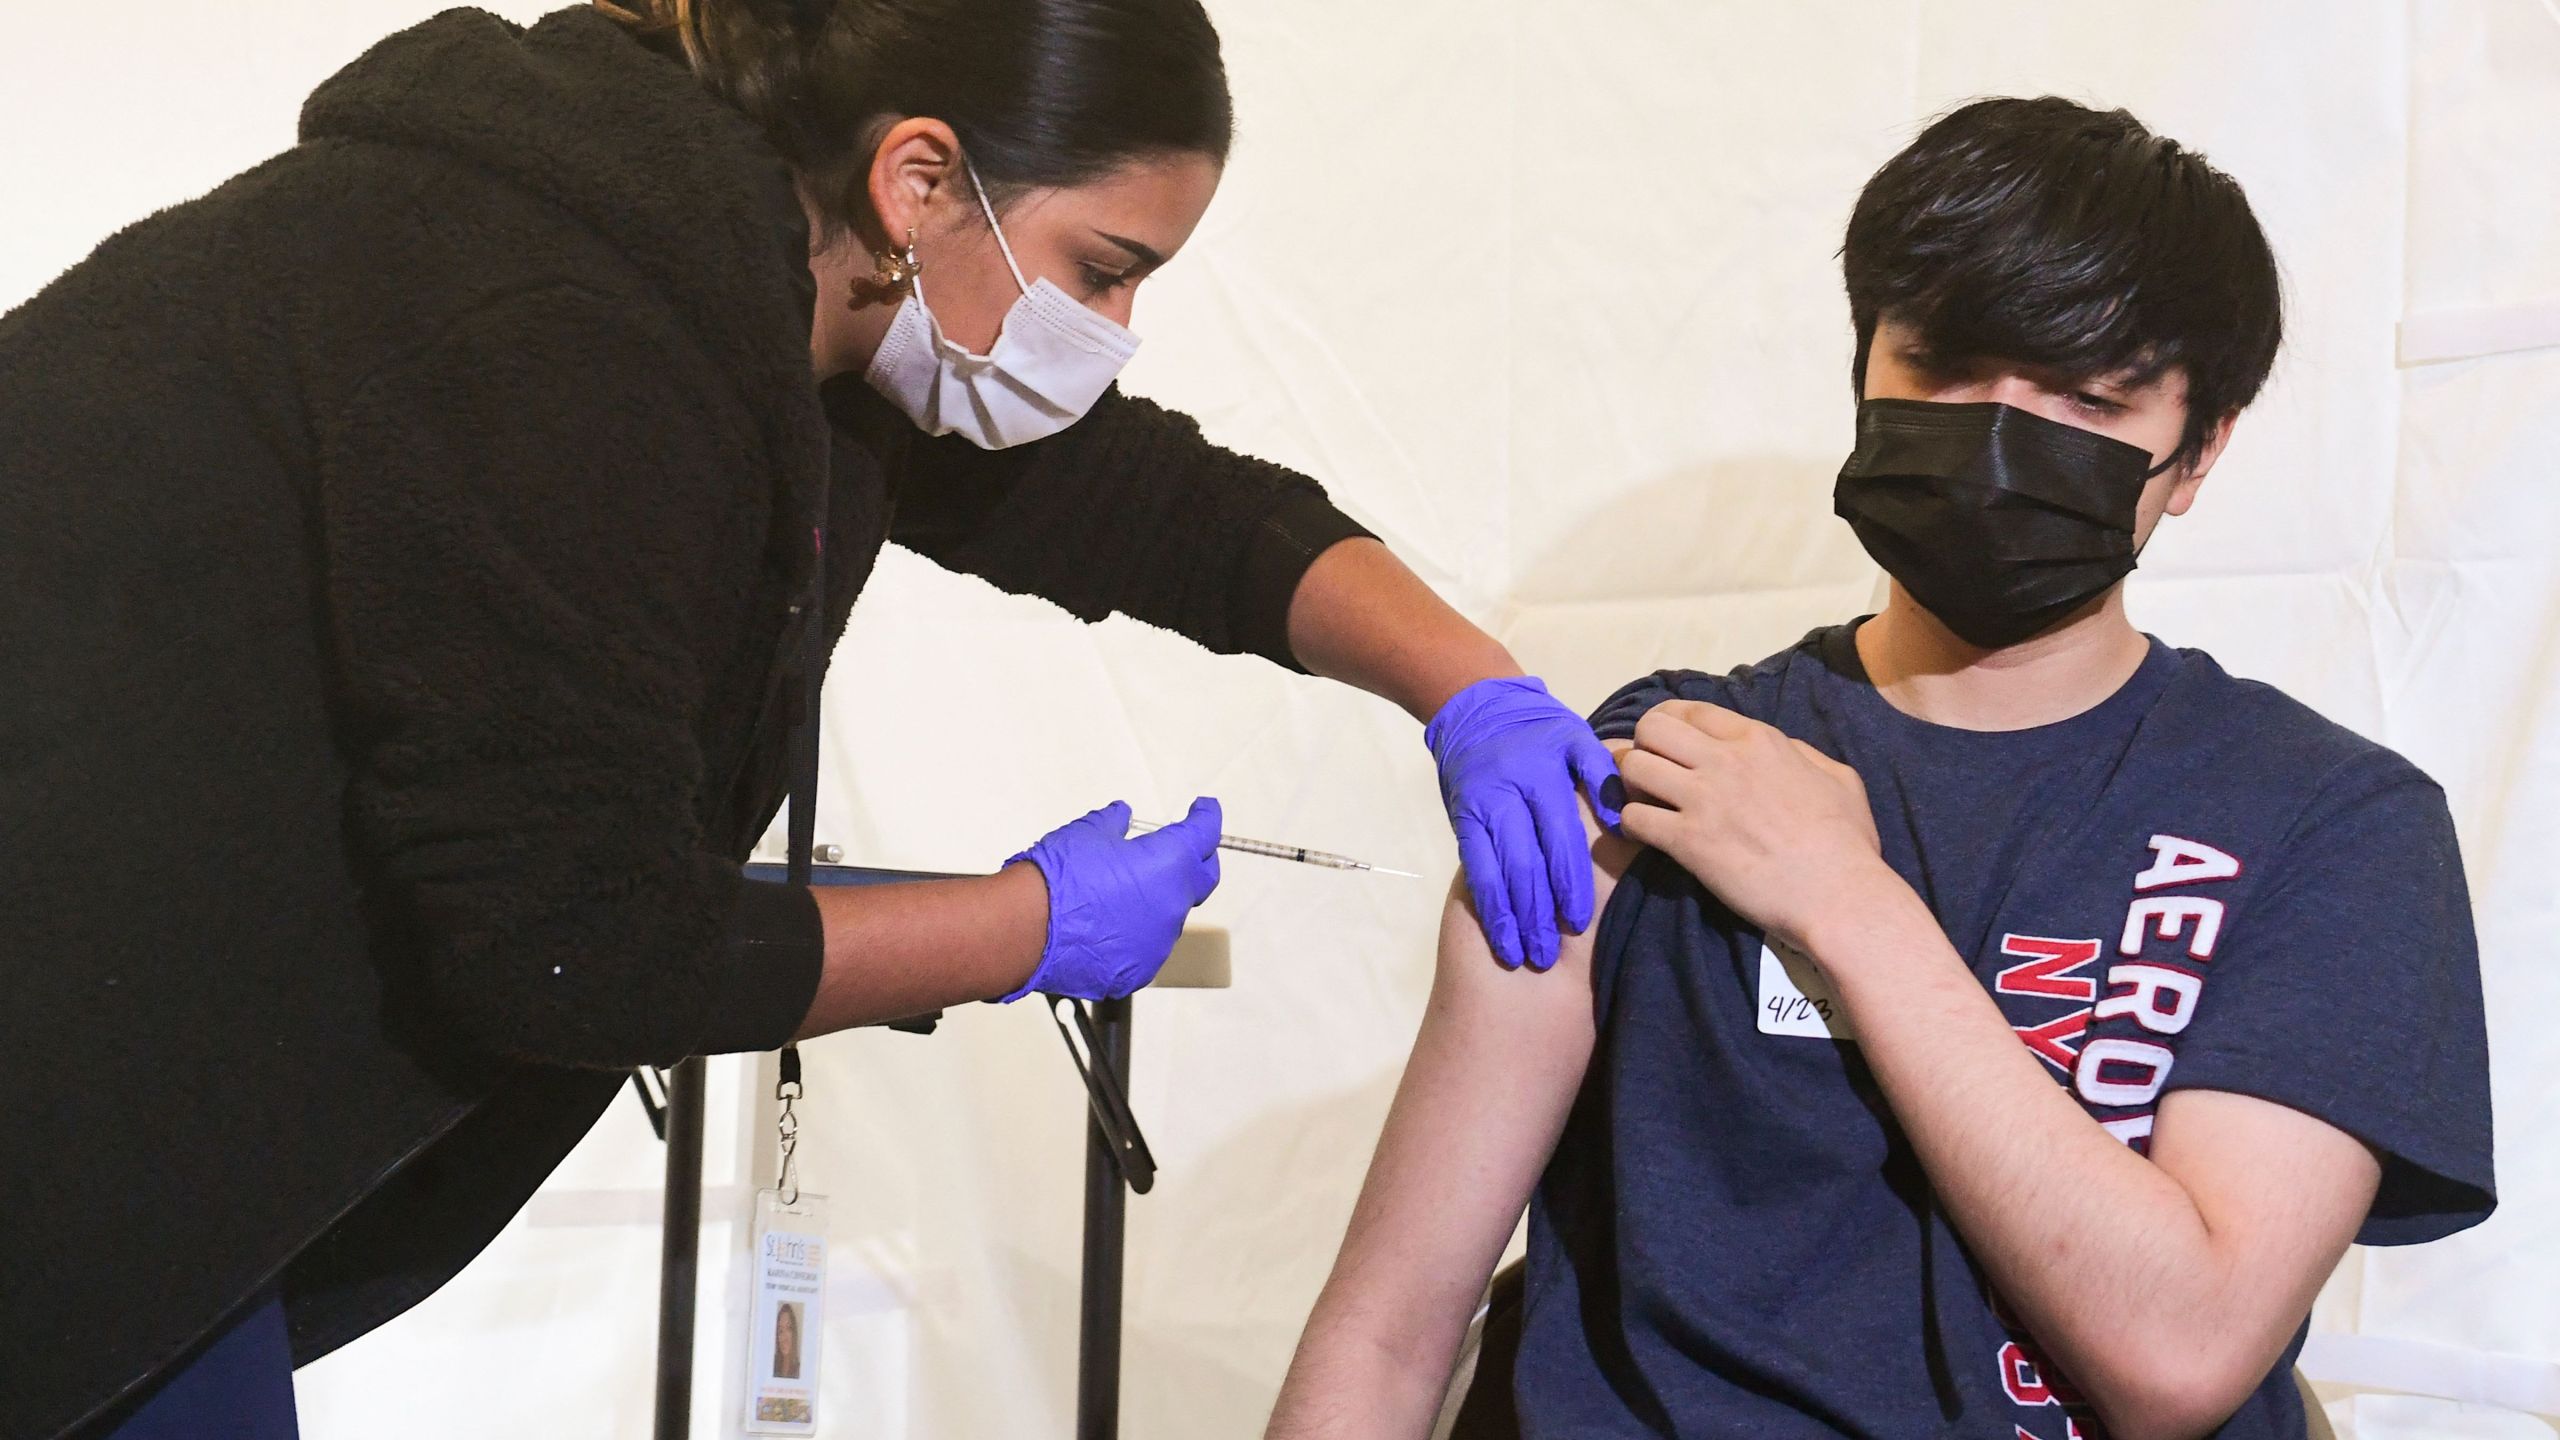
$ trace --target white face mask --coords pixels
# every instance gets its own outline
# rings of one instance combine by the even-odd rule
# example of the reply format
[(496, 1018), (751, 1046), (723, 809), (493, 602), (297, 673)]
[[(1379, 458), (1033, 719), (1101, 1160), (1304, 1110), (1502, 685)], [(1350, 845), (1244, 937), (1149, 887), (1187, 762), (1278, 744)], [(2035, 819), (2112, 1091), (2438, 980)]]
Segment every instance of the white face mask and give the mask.
[(1026, 283), (972, 165), (969, 177), (1021, 295), (1008, 312), (990, 355), (979, 356), (948, 340), (925, 302), (919, 274), (864, 375), (868, 382), (930, 435), (958, 434), (982, 448), (1000, 449), (1054, 435), (1083, 416), (1112, 383), (1139, 346), (1138, 336), (1075, 300), (1045, 277), (1035, 285)]

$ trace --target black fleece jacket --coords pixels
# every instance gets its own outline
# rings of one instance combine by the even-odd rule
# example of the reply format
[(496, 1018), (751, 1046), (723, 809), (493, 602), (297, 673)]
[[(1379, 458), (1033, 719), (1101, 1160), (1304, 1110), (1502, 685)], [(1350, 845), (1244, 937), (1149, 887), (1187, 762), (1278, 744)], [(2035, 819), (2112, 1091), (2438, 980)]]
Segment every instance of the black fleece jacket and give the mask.
[[(921, 436), (859, 383), (812, 384), (807, 231), (785, 167), (748, 124), (603, 16), (582, 8), (526, 29), (456, 10), (385, 41), (313, 94), (297, 147), (209, 195), (132, 226), (0, 323), (0, 1095), (0, 1440), (42, 1440), (113, 1414), (262, 1286), (281, 1282), (303, 1362), (423, 1298), (482, 1247), (613, 1098), (622, 1066), (782, 1042), (812, 1000), (820, 956), (815, 907), (804, 892), (741, 881), (738, 864), (781, 801), (801, 625), (840, 627), (886, 539), (1092, 619), (1115, 611), (1285, 664), (1287, 603), (1316, 553), (1359, 531), (1305, 478), (1207, 445), (1191, 421), (1117, 393), (1056, 439), (998, 454)], [(825, 604), (805, 605), (820, 526), (827, 542)]]

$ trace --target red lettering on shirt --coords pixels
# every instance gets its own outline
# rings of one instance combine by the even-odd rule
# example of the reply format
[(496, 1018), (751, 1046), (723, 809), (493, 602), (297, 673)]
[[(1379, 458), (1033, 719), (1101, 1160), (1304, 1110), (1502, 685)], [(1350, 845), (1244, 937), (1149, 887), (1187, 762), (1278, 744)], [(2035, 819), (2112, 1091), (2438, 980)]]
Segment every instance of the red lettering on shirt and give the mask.
[[(2150, 861), (2133, 877), (2133, 892), (2116, 948), (2124, 959), (2105, 968), (2102, 984), (2086, 971), (2106, 948), (2104, 941), (2078, 941), (2012, 934), (2002, 937), (2001, 954), (2016, 962), (1996, 972), (1995, 993), (2072, 1002), (2081, 1007), (2037, 1024), (2012, 1026), (2028, 1049), (2055, 1069), (2096, 1119), (2105, 1132), (2138, 1154), (2148, 1154), (2160, 1100), (2177, 1057), (2168, 1041), (2182, 1034), (2193, 1021), (2227, 916), (2226, 901), (2183, 889), (2239, 879), (2245, 868), (2241, 858), (2201, 841), (2164, 833), (2149, 837)], [(2039, 1354), (1994, 1293), (1992, 1311), (2014, 1338), (1998, 1352), (2001, 1387), (2013, 1405), (2030, 1409), (2057, 1407), (2064, 1413), (2064, 1440), (2105, 1440), (2105, 1430), (2081, 1396)], [(2013, 1440), (2041, 1440), (2036, 1431), (2013, 1421)]]
[(2029, 1050), (2067, 1076), (2075, 1071), (2078, 1061), (2076, 1044), (2085, 1033), (2090, 1020), (2091, 1010), (2085, 1007), (2040, 1025), (2012, 1027)]
[(2021, 1345), (2012, 1339), (2001, 1348), (1999, 1359), (2004, 1390), (2012, 1402), (2021, 1406), (2038, 1407), (2057, 1403), (2051, 1388), (2042, 1379), (2034, 1362)]
[(2093, 940), (2067, 940), (2009, 934), (2002, 939), (2002, 953), (2026, 961), (2000, 971), (1995, 980), (1995, 989), (2002, 994), (2041, 996), (2088, 1003), (2096, 998), (2096, 982), (2092, 977), (2070, 973), (2095, 961), (2100, 951), (2100, 943)]

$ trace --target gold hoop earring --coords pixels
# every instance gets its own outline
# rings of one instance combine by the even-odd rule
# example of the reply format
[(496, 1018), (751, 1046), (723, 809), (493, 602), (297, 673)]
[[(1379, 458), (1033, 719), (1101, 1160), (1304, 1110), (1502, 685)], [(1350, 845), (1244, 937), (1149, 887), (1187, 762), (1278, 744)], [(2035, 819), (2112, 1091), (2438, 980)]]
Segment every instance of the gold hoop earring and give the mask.
[(894, 291), (906, 287), (920, 274), (923, 266), (917, 255), (915, 246), (916, 232), (913, 226), (908, 228), (904, 249), (878, 257), (873, 283), (881, 289)]
[(875, 271), (869, 276), (856, 276), (848, 283), (847, 306), (857, 312), (874, 305), (893, 303), (909, 288), (924, 268), (916, 253), (914, 227), (909, 227), (905, 248), (875, 256)]

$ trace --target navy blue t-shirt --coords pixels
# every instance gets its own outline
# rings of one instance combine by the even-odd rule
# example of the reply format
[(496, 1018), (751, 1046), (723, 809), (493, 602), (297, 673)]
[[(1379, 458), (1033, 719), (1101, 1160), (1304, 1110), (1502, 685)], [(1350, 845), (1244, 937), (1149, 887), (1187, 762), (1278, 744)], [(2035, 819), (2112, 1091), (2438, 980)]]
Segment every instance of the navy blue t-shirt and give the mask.
[[(1621, 690), (1594, 717), (1603, 736), (1623, 737), (1663, 699), (1706, 700), (1768, 723), (1858, 770), (1872, 803), (1887, 861), (1921, 894), (2031, 1050), (2116, 1137), (2143, 1151), (2161, 1094), (2181, 1087), (2240, 1092), (2298, 1108), (2364, 1140), (2385, 1157), (2380, 1192), (2358, 1238), (2368, 1244), (2420, 1243), (2478, 1223), (2494, 1206), (2484, 1017), (2468, 897), (2443, 792), (2414, 766), (2261, 684), (2231, 678), (2203, 653), (2158, 644), (2120, 692), (2078, 717), (2026, 731), (1983, 733), (1932, 725), (1893, 709), (1865, 678), (1846, 625), (1727, 676), (1665, 671)], [(1527, 1313), (1515, 1388), (1526, 1436), (2096, 1438), (2100, 1426), (1988, 1292), (1813, 970), (1779, 953), (1663, 854), (1635, 860), (1599, 923), (1593, 981), (1600, 1032), (1587, 1078), (1532, 1206)], [(2289, 1371), (2300, 1340), (2219, 1434), (2229, 1440), (2297, 1440), (2306, 1424)]]

